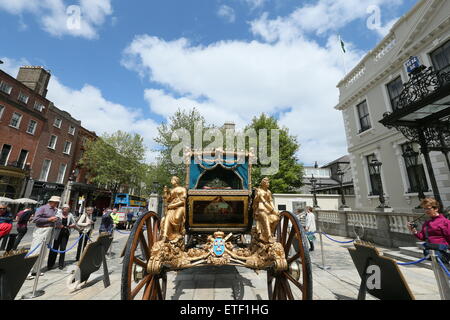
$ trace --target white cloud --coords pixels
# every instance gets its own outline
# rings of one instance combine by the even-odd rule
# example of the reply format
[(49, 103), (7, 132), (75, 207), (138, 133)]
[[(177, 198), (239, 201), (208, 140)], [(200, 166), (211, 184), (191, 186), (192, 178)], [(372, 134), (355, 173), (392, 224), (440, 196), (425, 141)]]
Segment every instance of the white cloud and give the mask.
[[(82, 121), (82, 126), (91, 131), (95, 131), (99, 135), (106, 133), (113, 133), (119, 130), (141, 134), (148, 149), (147, 156), (148, 161), (153, 161), (157, 155), (149, 149), (156, 149), (156, 144), (153, 139), (156, 137), (158, 124), (152, 119), (145, 118), (141, 110), (137, 109), (110, 101), (105, 98), (101, 90), (89, 84), (85, 84), (81, 89), (74, 89), (66, 86), (53, 74), (49, 84), (47, 98), (55, 104), (59, 109), (69, 112), (76, 119)], [(15, 78), (21, 65), (29, 65), (28, 61), (24, 59), (18, 60), (6, 58), (1, 58), (4, 63), (0, 68)]]
[(234, 9), (226, 5), (221, 5), (218, 10), (217, 12), (218, 16), (222, 17), (224, 19), (228, 22), (230, 23), (234, 23), (236, 19), (236, 17)]
[(69, 6), (66, 0), (0, 0), (0, 9), (12, 14), (19, 15), (27, 13), (36, 16), (41, 25), (44, 30), (54, 36), (61, 36), (68, 35), (78, 37), (83, 37), (89, 39), (93, 39), (98, 37), (97, 30), (113, 12), (111, 0), (78, 0), (78, 6)]
[[(156, 37), (144, 35), (136, 37), (125, 51), (123, 62), (125, 66), (143, 75), (149, 75), (150, 81), (165, 86), (165, 90), (146, 89), (145, 96), (152, 111), (165, 117), (169, 116), (178, 108), (191, 108), (195, 106), (209, 121), (219, 125), (231, 120), (242, 126), (249, 122), (254, 117), (263, 112), (271, 114), (280, 113), (280, 123), (289, 127), (291, 133), (297, 135), (302, 146), (299, 157), (308, 164), (317, 161), (328, 162), (345, 154), (346, 150), (345, 133), (340, 113), (332, 108), (338, 103), (338, 91), (335, 86), (343, 76), (342, 57), (338, 39), (333, 36), (324, 47), (300, 37), (285, 42), (279, 41), (272, 43), (233, 41), (221, 41), (208, 46), (192, 45), (185, 37), (174, 41), (165, 41)], [(362, 53), (354, 51), (352, 45), (348, 43), (348, 63), (356, 64)]]
[(266, 0), (243, 0), (253, 9), (259, 8), (261, 7), (265, 4)]
[[(306, 5), (295, 10), (288, 17), (278, 17), (274, 19), (268, 19), (268, 13), (262, 15), (260, 19), (251, 22), (251, 29), (254, 34), (260, 36), (266, 41), (272, 42), (279, 40), (285, 41), (306, 33), (313, 33), (319, 35), (323, 35), (328, 32), (335, 32), (356, 19), (373, 19), (373, 15), (368, 12), (368, 8), (372, 8), (377, 7), (379, 16), (376, 17), (379, 27), (373, 30), (383, 33), (392, 21), (385, 27), (381, 27), (381, 19), (383, 14), (382, 5), (385, 11), (390, 7), (394, 7), (402, 3), (404, 0), (321, 0), (312, 4)], [(368, 32), (372, 31), (368, 28)]]

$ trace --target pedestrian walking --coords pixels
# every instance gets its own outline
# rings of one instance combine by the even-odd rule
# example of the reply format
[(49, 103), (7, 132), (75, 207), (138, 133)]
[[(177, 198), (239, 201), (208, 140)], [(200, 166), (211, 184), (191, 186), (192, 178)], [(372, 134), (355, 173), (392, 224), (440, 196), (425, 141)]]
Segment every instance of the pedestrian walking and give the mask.
[(133, 224), (133, 220), (134, 214), (132, 210), (130, 208), (127, 213), (127, 221), (126, 230), (128, 230), (132, 229)]
[(16, 218), (17, 226), (16, 226), (18, 234), (16, 238), (13, 246), (13, 250), (17, 250), (18, 246), (28, 230), (28, 223), (32, 218), (34, 214), (34, 210), (30, 207), (26, 207), (25, 209), (17, 213)]
[[(44, 205), (37, 209), (33, 222), (37, 225), (33, 233), (33, 237), (30, 250), (33, 250), (39, 246), (44, 246), (43, 248), (41, 247), (33, 252), (30, 256), (40, 255), (38, 254), (42, 253), (45, 257), (48, 249), (47, 245), (51, 243), (53, 232), (54, 227), (56, 222), (58, 221), (58, 217), (56, 217), (57, 209), (60, 202), (60, 197), (52, 196), (46, 205)], [(40, 275), (45, 275), (39, 269), (39, 258), (34, 265), (27, 279), (32, 280), (36, 276), (37, 272), (40, 272)]]
[(314, 233), (316, 232), (316, 227), (315, 216), (313, 212), (313, 208), (311, 207), (307, 207), (306, 209), (305, 224), (305, 231), (307, 232), (307, 236), (310, 246), (310, 251), (314, 251), (314, 245), (315, 237)]
[(101, 233), (107, 233), (112, 234), (114, 223), (112, 218), (110, 214), (111, 214), (111, 211), (109, 209), (105, 209), (103, 212), (102, 218), (101, 219), (101, 223), (99, 231)]
[(89, 238), (94, 227), (94, 223), (92, 213), (93, 215), (93, 208), (91, 207), (87, 207), (84, 214), (82, 214), (77, 223), (77, 225), (80, 231), (80, 236), (82, 236), (81, 240), (79, 241), (77, 250), (76, 261), (79, 261), (80, 257), (86, 246)]
[[(77, 225), (75, 219), (73, 215), (70, 211), (70, 205), (64, 205), (61, 212), (56, 213), (58, 218), (59, 218), (58, 223), (55, 228), (54, 240), (53, 245), (53, 250), (63, 251), (59, 254), (59, 263), (58, 265), (60, 270), (64, 269), (65, 263), (65, 253), (63, 253), (66, 249), (68, 241), (70, 236), (71, 230), (77, 229)], [(56, 261), (57, 256), (57, 252), (50, 250), (47, 265), (48, 270), (52, 269)]]

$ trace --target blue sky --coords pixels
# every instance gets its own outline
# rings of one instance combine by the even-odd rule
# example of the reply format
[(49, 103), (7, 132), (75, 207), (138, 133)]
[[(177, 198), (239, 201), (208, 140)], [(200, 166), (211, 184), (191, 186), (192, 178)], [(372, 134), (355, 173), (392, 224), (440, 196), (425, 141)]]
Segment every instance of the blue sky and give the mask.
[[(149, 148), (155, 147), (152, 140), (156, 133), (156, 126), (167, 119), (178, 107), (197, 107), (208, 120), (219, 125), (226, 121), (233, 121), (241, 127), (261, 112), (277, 115), (280, 120), (301, 143), (300, 160), (309, 166), (316, 160), (323, 165), (347, 153), (343, 123), (340, 113), (332, 108), (338, 103), (338, 90), (335, 86), (345, 73), (336, 34), (341, 34), (347, 46), (347, 67), (353, 66), (362, 56), (379, 42), (392, 24), (415, 4), (416, 0), (307, 0), (152, 0), (80, 0), (76, 1), (54, 0), (0, 0), (0, 35), (3, 43), (0, 56), (5, 63), (1, 68), (15, 76), (19, 66), (24, 64), (41, 65), (51, 70), (53, 77), (48, 96), (58, 106), (82, 121), (84, 126), (99, 133), (122, 129), (142, 134)], [(367, 24), (374, 5), (380, 9), (380, 28), (368, 29)], [(81, 13), (80, 23), (73, 28), (67, 28), (68, 19), (75, 17), (67, 8), (75, 4)], [(155, 155), (149, 151), (149, 160)]]

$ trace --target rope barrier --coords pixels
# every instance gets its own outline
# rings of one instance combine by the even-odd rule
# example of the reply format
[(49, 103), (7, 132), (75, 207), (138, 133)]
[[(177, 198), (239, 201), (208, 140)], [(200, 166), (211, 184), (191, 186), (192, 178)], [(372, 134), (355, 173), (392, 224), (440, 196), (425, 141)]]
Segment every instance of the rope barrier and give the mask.
[(411, 262), (401, 263), (397, 262), (397, 265), (405, 266), (410, 265), (414, 265), (422, 262), (428, 259), (430, 257), (428, 256), (426, 257), (416, 261)]
[[(327, 237), (328, 239), (337, 243), (346, 244), (355, 242), (357, 240), (345, 241), (338, 241), (334, 239), (333, 239), (324, 232), (322, 232), (323, 236), (324, 234), (326, 238)], [(320, 232), (315, 232), (318, 233)]]
[(129, 234), (132, 232), (123, 232), (117, 229), (114, 231), (116, 231), (121, 234)]
[(41, 243), (39, 243), (34, 249), (29, 252), (28, 253), (25, 257), (28, 257), (29, 256), (41, 246)]
[(61, 251), (54, 249), (48, 244), (47, 247), (53, 252), (63, 254), (61, 253), (66, 253), (74, 248), (82, 238), (83, 237), (83, 233), (70, 248), (64, 251)]
[(444, 264), (439, 257), (436, 257), (439, 264), (443, 270), (447, 275), (449, 277), (450, 277), (450, 273), (448, 269), (446, 268)]

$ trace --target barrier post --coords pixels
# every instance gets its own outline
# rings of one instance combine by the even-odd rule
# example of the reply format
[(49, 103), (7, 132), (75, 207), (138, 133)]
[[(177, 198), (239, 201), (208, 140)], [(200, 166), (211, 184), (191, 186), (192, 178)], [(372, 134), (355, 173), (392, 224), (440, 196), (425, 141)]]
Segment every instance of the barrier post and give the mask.
[(319, 264), (319, 268), (323, 270), (328, 270), (332, 268), (330, 266), (325, 266), (325, 258), (323, 246), (323, 240), (321, 227), (319, 224), (319, 233), (320, 241), (321, 251), (322, 263), (321, 267)]
[(442, 269), (440, 265), (437, 260), (437, 256), (435, 250), (430, 250), (431, 252), (432, 266), (438, 286), (439, 291), (441, 298), (441, 300), (450, 300), (450, 288), (449, 279)]
[[(33, 287), (33, 291), (29, 293), (22, 296), (22, 299), (27, 300), (36, 298), (41, 296), (45, 294), (45, 290), (37, 290), (37, 288), (40, 276), (41, 270), (42, 265), (44, 258), (45, 249), (47, 245), (47, 238), (46, 236), (43, 240), (39, 254), (39, 257), (37, 263), (38, 263), (38, 267), (36, 271), (36, 274), (34, 283)], [(52, 237), (49, 238), (52, 239)]]

